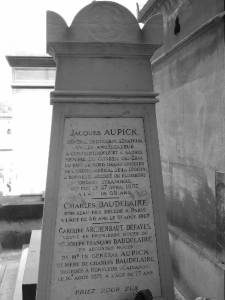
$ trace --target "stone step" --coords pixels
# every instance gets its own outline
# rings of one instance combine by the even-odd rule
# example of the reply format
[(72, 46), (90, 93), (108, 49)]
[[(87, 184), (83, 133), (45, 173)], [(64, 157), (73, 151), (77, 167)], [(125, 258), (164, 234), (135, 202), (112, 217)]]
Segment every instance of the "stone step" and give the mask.
[(18, 270), (16, 282), (13, 298), (13, 300), (21, 300), (23, 299), (22, 290), (22, 283), (24, 275), (25, 268), (28, 252), (28, 245), (27, 247), (23, 247), (25, 248), (23, 249), (19, 265), (19, 269)]

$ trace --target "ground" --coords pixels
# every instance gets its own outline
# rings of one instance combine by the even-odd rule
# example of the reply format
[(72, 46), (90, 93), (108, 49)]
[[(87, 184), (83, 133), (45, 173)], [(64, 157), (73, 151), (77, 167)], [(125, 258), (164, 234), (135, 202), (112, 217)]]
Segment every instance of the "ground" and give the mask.
[(0, 255), (0, 299), (3, 300), (12, 300), (14, 292), (17, 275), (20, 257), (21, 255), (21, 250), (17, 250), (15, 251), (3, 251)]

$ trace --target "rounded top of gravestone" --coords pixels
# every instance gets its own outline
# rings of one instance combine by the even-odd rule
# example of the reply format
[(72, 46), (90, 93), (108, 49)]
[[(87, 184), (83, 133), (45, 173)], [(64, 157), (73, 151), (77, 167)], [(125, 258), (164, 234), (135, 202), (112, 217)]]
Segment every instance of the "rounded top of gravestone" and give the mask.
[(83, 8), (75, 17), (70, 27), (71, 38), (75, 38), (73, 39), (80, 42), (101, 42), (134, 43), (141, 43), (141, 31), (138, 23), (135, 17), (129, 10), (117, 3), (109, 1), (95, 1)]

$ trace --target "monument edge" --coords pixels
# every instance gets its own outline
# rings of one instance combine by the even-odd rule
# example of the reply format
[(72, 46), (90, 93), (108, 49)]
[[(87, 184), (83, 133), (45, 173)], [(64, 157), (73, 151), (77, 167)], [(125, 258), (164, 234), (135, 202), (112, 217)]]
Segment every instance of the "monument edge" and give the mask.
[[(146, 143), (148, 157), (149, 171), (150, 180), (152, 197), (154, 216), (156, 233), (157, 245), (159, 245), (158, 251), (159, 265), (161, 286), (163, 299), (170, 300), (174, 300), (173, 282), (172, 275), (172, 267), (171, 262), (166, 251), (170, 249), (169, 244), (169, 239), (167, 222), (166, 215), (166, 206), (164, 194), (164, 189), (161, 166), (159, 147), (159, 143), (157, 131), (157, 122), (156, 117), (155, 106), (153, 110), (149, 110), (148, 115), (144, 119), (144, 123)], [(148, 143), (149, 140), (152, 143)], [(153, 170), (155, 171), (153, 176)]]
[(149, 91), (143, 92), (132, 92), (134, 91), (126, 92), (102, 91), (86, 91), (88, 92), (82, 91), (53, 91), (50, 95), (51, 104), (60, 103), (103, 103), (101, 104), (108, 103), (133, 103), (154, 104), (160, 101), (156, 98), (158, 95), (158, 93), (148, 92)]
[[(55, 236), (54, 232), (55, 232), (56, 217), (54, 220), (54, 218), (57, 214), (57, 206), (54, 204), (58, 203), (58, 195), (60, 176), (61, 166), (55, 162), (61, 159), (63, 148), (63, 138), (64, 122), (63, 113), (57, 109), (53, 107), (52, 118), (51, 136), (50, 143), (47, 177), (46, 184), (46, 193), (45, 198), (43, 218), (42, 225), (42, 229), (45, 228), (45, 230), (42, 230), (41, 239), (40, 256), (38, 276), (38, 282), (37, 287), (36, 300), (45, 300), (49, 299), (50, 293), (49, 289), (46, 288), (48, 284), (50, 284), (51, 279), (52, 263), (48, 262), (50, 257), (52, 257), (53, 253), (53, 249), (52, 245), (54, 244)], [(51, 218), (48, 218), (48, 213), (51, 212)], [(54, 179), (58, 177), (58, 180)]]
[(72, 41), (70, 42), (67, 41), (63, 42), (47, 42), (47, 51), (50, 55), (55, 56), (67, 56), (92, 57), (102, 57), (100, 58), (109, 57), (139, 57), (141, 56), (151, 58), (153, 54), (159, 47), (159, 45), (150, 44), (146, 43), (130, 43), (122, 42), (118, 43), (102, 42), (80, 42)]

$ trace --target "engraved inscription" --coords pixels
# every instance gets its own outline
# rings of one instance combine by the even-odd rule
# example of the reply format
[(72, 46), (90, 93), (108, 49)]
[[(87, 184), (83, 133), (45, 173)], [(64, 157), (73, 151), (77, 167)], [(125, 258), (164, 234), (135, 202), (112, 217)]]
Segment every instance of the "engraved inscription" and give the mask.
[(142, 118), (66, 118), (65, 120), (60, 187), (56, 225), (51, 290), (51, 299), (57, 300), (68, 299), (98, 299), (123, 300), (132, 298), (138, 290), (150, 288), (154, 296), (161, 296), (157, 251), (153, 212), (143, 122)]

